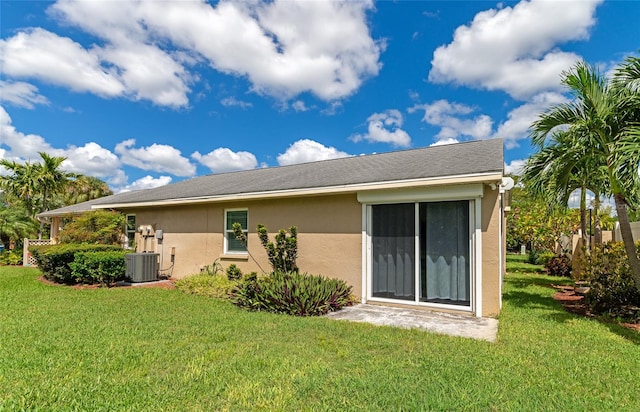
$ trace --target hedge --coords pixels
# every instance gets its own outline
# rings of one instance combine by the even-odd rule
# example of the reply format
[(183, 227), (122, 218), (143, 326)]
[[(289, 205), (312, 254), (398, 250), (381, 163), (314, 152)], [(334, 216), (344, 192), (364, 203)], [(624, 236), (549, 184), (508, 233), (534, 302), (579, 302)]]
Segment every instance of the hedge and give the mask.
[(70, 265), (74, 260), (77, 253), (85, 252), (112, 251), (123, 251), (122, 247), (115, 245), (99, 245), (77, 244), (60, 244), (56, 245), (36, 246), (30, 246), (29, 250), (35, 259), (45, 278), (56, 283), (69, 284), (76, 284), (77, 280)]

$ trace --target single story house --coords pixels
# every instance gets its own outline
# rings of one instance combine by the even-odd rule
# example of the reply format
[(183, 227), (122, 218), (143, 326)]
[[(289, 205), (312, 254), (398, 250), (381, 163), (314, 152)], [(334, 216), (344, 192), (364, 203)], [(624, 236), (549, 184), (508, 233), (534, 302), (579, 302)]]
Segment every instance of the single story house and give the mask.
[[(264, 224), (272, 235), (280, 229), (297, 225), (299, 250), (298, 265), (301, 271), (346, 280), (362, 302), (417, 307), (481, 316), (495, 316), (500, 312), (505, 243), (503, 211), (503, 140), (492, 139), (284, 166), (202, 176), (157, 188), (122, 193), (43, 213), (39, 216), (52, 219), (52, 236), (56, 237), (60, 218), (94, 209), (115, 209), (127, 215), (127, 235), (138, 252), (160, 253), (160, 269), (169, 268), (173, 277), (179, 278), (198, 272), (216, 260), (226, 267), (233, 263), (245, 272), (271, 268), (256, 233), (256, 224)], [(248, 252), (231, 231), (232, 222), (239, 222), (248, 234)]]

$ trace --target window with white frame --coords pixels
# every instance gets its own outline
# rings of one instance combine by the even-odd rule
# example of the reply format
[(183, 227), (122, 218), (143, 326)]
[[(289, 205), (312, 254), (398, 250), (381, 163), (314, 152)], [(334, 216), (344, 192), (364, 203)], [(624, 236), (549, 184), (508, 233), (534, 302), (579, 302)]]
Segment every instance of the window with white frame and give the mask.
[(225, 232), (224, 253), (246, 253), (247, 251), (246, 245), (236, 238), (233, 231), (233, 224), (238, 223), (240, 224), (245, 235), (248, 234), (248, 209), (229, 209), (225, 211)]
[(125, 249), (135, 249), (136, 220), (136, 214), (126, 214), (126, 225), (125, 229), (126, 239)]

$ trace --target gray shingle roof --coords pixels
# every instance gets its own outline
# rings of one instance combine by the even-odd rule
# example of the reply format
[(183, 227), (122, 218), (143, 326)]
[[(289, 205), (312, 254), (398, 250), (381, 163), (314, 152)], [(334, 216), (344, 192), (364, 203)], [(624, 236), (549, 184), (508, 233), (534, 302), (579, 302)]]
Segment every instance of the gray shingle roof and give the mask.
[(351, 157), (292, 165), (202, 176), (157, 188), (123, 193), (43, 213), (41, 216), (49, 216), (88, 210), (95, 205), (123, 204), (224, 196), (248, 193), (264, 193), (291, 190), (312, 189), (398, 181), (489, 173), (503, 173), (503, 139), (492, 139), (377, 154)]

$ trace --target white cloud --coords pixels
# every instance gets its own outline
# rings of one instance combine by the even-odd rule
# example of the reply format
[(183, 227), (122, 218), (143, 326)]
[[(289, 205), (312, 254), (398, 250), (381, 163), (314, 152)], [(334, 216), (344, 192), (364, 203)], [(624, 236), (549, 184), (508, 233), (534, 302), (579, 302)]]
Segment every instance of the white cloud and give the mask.
[(478, 13), (470, 24), (458, 27), (450, 44), (439, 47), (434, 53), (429, 80), (438, 83), (452, 83), (491, 90), (503, 90), (515, 98), (524, 100), (540, 92), (560, 89), (560, 74), (580, 58), (577, 54), (559, 51), (556, 46), (565, 42), (589, 38), (589, 30), (595, 23), (594, 12), (602, 0), (564, 1), (533, 0), (520, 2), (514, 6), (488, 10)]
[(304, 112), (310, 110), (302, 100), (297, 100), (291, 104), (292, 108), (297, 112)]
[(397, 109), (391, 109), (381, 113), (375, 113), (368, 118), (368, 134), (359, 134), (352, 136), (351, 140), (355, 142), (366, 140), (370, 142), (379, 142), (392, 144), (393, 146), (408, 147), (411, 143), (411, 139), (408, 133), (401, 128), (404, 122), (402, 114)]
[(36, 78), (55, 85), (66, 87), (79, 92), (90, 92), (98, 95), (111, 97), (121, 95), (124, 91), (124, 87), (112, 70), (104, 68), (94, 50), (87, 50), (78, 43), (70, 39), (39, 28), (20, 32), (6, 40), (0, 40), (0, 64), (3, 68), (3, 73), (8, 76), (24, 78)]
[(522, 174), (523, 168), (526, 163), (527, 159), (516, 159), (511, 161), (511, 163), (507, 164), (505, 162), (505, 173), (508, 174), (516, 175), (518, 176)]
[(221, 100), (221, 104), (226, 107), (239, 107), (243, 109), (246, 109), (251, 107), (254, 105), (250, 102), (244, 101), (239, 100), (234, 97), (228, 97)]
[[(140, 98), (149, 98), (159, 104), (181, 105), (187, 89), (186, 66), (204, 60), (220, 72), (248, 79), (254, 91), (286, 100), (306, 91), (328, 101), (343, 98), (357, 90), (366, 78), (377, 75), (380, 68), (379, 58), (383, 45), (374, 41), (370, 36), (366, 13), (374, 8), (371, 1), (294, 2), (281, 0), (270, 2), (220, 2), (214, 5), (199, 1), (164, 2), (160, 8), (156, 1), (144, 0), (133, 2), (92, 2), (72, 0), (60, 0), (50, 8), (51, 14), (66, 24), (74, 25), (106, 41), (101, 56), (123, 71), (122, 82)], [(161, 67), (161, 73), (154, 73), (149, 85), (136, 71), (140, 62), (145, 67)], [(136, 56), (139, 50), (151, 58), (148, 62)], [(165, 61), (166, 66), (156, 65)]]
[(227, 148), (218, 148), (205, 155), (202, 155), (197, 151), (192, 154), (191, 157), (203, 165), (208, 167), (213, 173), (219, 173), (252, 169), (256, 168), (258, 164), (256, 157), (252, 153), (244, 151), (234, 152)]
[(120, 161), (117, 156), (107, 149), (94, 142), (90, 142), (80, 147), (71, 146), (65, 150), (65, 156), (68, 158), (63, 162), (62, 167), (71, 172), (98, 177), (102, 179), (108, 179), (113, 177), (114, 170), (118, 169), (121, 165)]
[(36, 105), (48, 105), (49, 101), (46, 97), (40, 94), (37, 87), (31, 84), (23, 82), (5, 81), (0, 80), (0, 99), (2, 103), (7, 102), (19, 107), (30, 109), (34, 109)]
[(197, 168), (186, 158), (182, 156), (180, 151), (173, 147), (168, 145), (160, 144), (155, 143), (146, 147), (135, 148), (135, 139), (128, 139), (117, 144), (114, 151), (120, 156), (123, 163), (144, 170), (149, 170), (161, 173), (169, 173), (178, 176), (194, 176)]
[(438, 146), (442, 145), (455, 144), (460, 142), (455, 138), (445, 138), (447, 139), (443, 139), (439, 140), (429, 146)]
[(538, 117), (542, 113), (550, 107), (568, 101), (566, 97), (557, 93), (550, 92), (548, 93), (542, 93), (533, 97), (530, 101), (510, 111), (507, 116), (507, 120), (501, 123), (492, 137), (505, 139), (505, 144), (507, 148), (512, 148), (518, 146), (518, 141), (529, 137), (529, 127)]
[(408, 109), (409, 113), (413, 113), (419, 110), (424, 110), (424, 115), (422, 120), (428, 124), (442, 128), (436, 136), (437, 142), (448, 142), (455, 140), (462, 136), (469, 137), (476, 139), (482, 139), (487, 138), (491, 134), (493, 122), (489, 116), (485, 115), (478, 115), (472, 118), (467, 118), (477, 109), (463, 104), (442, 100), (438, 100), (429, 104), (418, 104)]
[(172, 178), (168, 176), (161, 176), (157, 178), (148, 175), (139, 179), (130, 184), (123, 187), (118, 188), (113, 192), (119, 193), (131, 191), (136, 190), (149, 189), (164, 186), (172, 182)]
[(65, 149), (54, 148), (41, 136), (34, 134), (25, 134), (17, 130), (12, 124), (11, 118), (2, 106), (0, 106), (0, 146), (6, 147), (0, 150), (3, 158), (23, 162), (27, 161), (38, 162), (41, 158), (38, 152), (45, 152), (50, 155), (68, 158), (61, 164), (64, 169), (71, 172), (98, 177), (106, 180), (111, 184), (119, 185), (126, 183), (126, 176), (120, 168), (121, 163), (116, 155), (94, 142), (90, 142), (80, 147), (70, 146)]
[(339, 150), (334, 147), (329, 147), (310, 139), (302, 139), (292, 143), (285, 152), (277, 156), (278, 165), (288, 165), (302, 163), (346, 157), (351, 156), (347, 153)]
[(158, 47), (138, 42), (126, 40), (120, 40), (119, 42), (97, 50), (96, 53), (106, 62), (119, 67), (119, 77), (127, 90), (127, 94), (136, 100), (149, 100), (159, 105), (179, 107), (188, 105), (187, 95), (190, 90), (187, 85), (191, 78), (184, 67), (172, 58), (169, 54)]
[(24, 161), (40, 159), (39, 152), (46, 152), (51, 155), (56, 156), (64, 156), (64, 151), (55, 149), (40, 136), (35, 134), (25, 134), (17, 130), (12, 124), (11, 118), (4, 108), (0, 105), (0, 145), (10, 149), (6, 152), (6, 156)]

